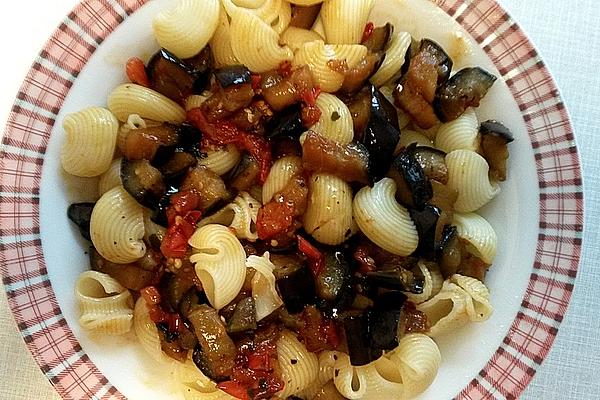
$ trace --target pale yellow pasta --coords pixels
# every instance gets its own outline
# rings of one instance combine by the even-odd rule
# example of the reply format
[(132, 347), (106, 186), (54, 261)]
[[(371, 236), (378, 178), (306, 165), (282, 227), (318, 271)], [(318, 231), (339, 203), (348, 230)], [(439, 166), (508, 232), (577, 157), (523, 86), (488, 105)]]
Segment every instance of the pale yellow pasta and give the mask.
[(458, 236), (467, 243), (467, 250), (472, 254), (478, 257), (486, 264), (492, 264), (496, 255), (498, 238), (493, 228), (486, 219), (479, 215), (474, 213), (455, 213), (453, 216), (453, 223), (457, 228)]
[(204, 93), (199, 95), (197, 94), (188, 96), (185, 101), (185, 109), (186, 111), (190, 111), (192, 109), (201, 107), (201, 106), (211, 95), (208, 93)]
[(111, 164), (108, 170), (101, 175), (98, 184), (98, 192), (100, 196), (101, 196), (109, 190), (119, 186), (122, 184), (120, 175), (121, 171), (121, 166), (122, 158), (116, 158)]
[(415, 124), (413, 124), (413, 128), (418, 132), (424, 135), (432, 140), (434, 140), (441, 125), (442, 124), (437, 124), (430, 128), (426, 129), (424, 129)]
[(447, 186), (457, 191), (458, 195), (454, 207), (457, 212), (467, 213), (475, 211), (485, 205), (499, 193), (500, 189), (496, 183), (490, 181), (488, 174), (489, 167), (485, 159), (477, 153), (467, 150), (456, 150), (446, 155), (445, 159), (448, 170), (448, 181)]
[(223, 175), (230, 171), (238, 164), (242, 157), (241, 153), (235, 145), (230, 144), (219, 148), (206, 150), (202, 156), (198, 161), (198, 164), (206, 167), (218, 175)]
[(322, 19), (320, 13), (311, 28), (312, 31), (316, 33), (320, 36), (321, 40), (325, 40), (326, 36), (325, 30)]
[(235, 400), (236, 398), (219, 389), (214, 381), (204, 375), (193, 361), (191, 352), (189, 352), (187, 360), (182, 363), (174, 363), (173, 374), (173, 378), (179, 385), (181, 393), (186, 400)]
[(133, 317), (133, 300), (130, 292), (109, 275), (94, 271), (86, 271), (79, 276), (75, 286), (75, 296), (79, 304), (81, 313), (79, 321), (81, 327), (96, 334), (120, 335), (127, 332), (131, 329)]
[(117, 119), (109, 110), (98, 107), (91, 107), (68, 115), (64, 118), (63, 127), (65, 134), (65, 140), (61, 153), (61, 163), (64, 170), (73, 175), (83, 177), (90, 177), (97, 176), (105, 172), (110, 166), (115, 149), (119, 125)]
[(428, 301), (417, 305), (417, 309), (425, 313), (431, 328), (427, 334), (434, 338), (444, 334), (452, 332), (466, 324), (470, 319), (467, 308), (470, 297), (461, 287), (449, 281), (445, 281), (440, 292)]
[(437, 295), (441, 290), (443, 286), (444, 280), (441, 271), (439, 267), (436, 263), (428, 263), (427, 266), (431, 276), (431, 285), (432, 289), (431, 297)]
[(237, 8), (232, 17), (230, 28), (232, 49), (234, 54), (238, 60), (252, 71), (260, 73), (276, 68), (284, 61), (293, 59), (293, 51), (287, 46), (281, 47), (278, 42), (279, 38), (278, 34), (272, 27), (250, 12), (241, 8)]
[(226, 227), (218, 224), (210, 224), (198, 228), (187, 243), (193, 248), (193, 253), (190, 257), (190, 261), (195, 265), (196, 274), (202, 283), (205, 293), (211, 305), (216, 309), (220, 309), (232, 301), (238, 294), (244, 282), (246, 271), (246, 254), (241, 244), (234, 234)]
[(210, 42), (211, 50), (214, 58), (215, 66), (219, 68), (226, 66), (240, 64), (233, 52), (231, 45), (231, 38), (229, 17), (224, 9), (222, 8), (216, 30)]
[(349, 68), (354, 68), (367, 54), (367, 48), (362, 45), (327, 45), (321, 40), (304, 43), (298, 50), (295, 55), (293, 61), (294, 66), (308, 65), (313, 75), (315, 82), (324, 92), (333, 93), (340, 89), (344, 80), (344, 74), (331, 68), (328, 63), (330, 61), (345, 61)]
[(385, 57), (382, 64), (374, 75), (370, 78), (370, 82), (377, 87), (381, 87), (388, 82), (397, 80), (399, 76), (404, 63), (406, 54), (411, 44), (412, 38), (408, 32), (393, 32), (388, 45), (385, 51)]
[[(387, 359), (383, 357), (369, 364), (362, 366), (351, 366), (348, 355), (340, 353), (335, 364), (333, 380), (337, 390), (346, 398), (351, 400), (366, 399), (381, 400), (392, 399), (402, 399), (404, 390), (402, 382), (398, 372), (398, 366), (394, 365)], [(379, 369), (383, 369), (386, 371), (382, 374)]]
[(374, 0), (328, 0), (323, 3), (321, 11), (321, 15), (326, 34), (327, 42), (333, 44), (357, 44), (361, 42), (362, 36), (370, 14), (374, 4)]
[(280, 37), (280, 44), (288, 46), (295, 51), (302, 47), (303, 43), (311, 42), (317, 40), (321, 40), (322, 38), (319, 34), (311, 30), (304, 29), (292, 26), (290, 26), (284, 31), (283, 31)]
[(290, 2), (288, 3), (294, 4), (300, 6), (309, 6), (321, 3), (325, 0), (287, 0)]
[(491, 306), (489, 289), (480, 281), (474, 278), (455, 274), (449, 280), (461, 287), (468, 295), (470, 301), (467, 302), (467, 313), (471, 321), (485, 321), (490, 317), (493, 311), (493, 307)]
[(273, 197), (277, 193), (284, 189), (292, 177), (299, 173), (302, 169), (302, 159), (297, 156), (290, 155), (281, 158), (275, 161), (272, 166), (266, 179), (262, 189), (262, 200), (263, 204), (268, 203)]
[(157, 362), (168, 364), (173, 364), (175, 361), (169, 357), (162, 351), (160, 338), (157, 326), (150, 318), (148, 307), (144, 299), (140, 297), (135, 304), (133, 322), (134, 331), (139, 343), (149, 356), (150, 355)]
[(130, 196), (121, 185), (108, 191), (98, 200), (93, 209), (90, 221), (90, 233), (92, 242), (97, 251), (105, 258), (111, 262), (123, 264), (132, 262), (142, 257), (146, 251), (146, 247), (142, 239), (144, 235), (144, 224), (143, 209), (134, 198)]
[(353, 203), (354, 217), (361, 231), (374, 243), (391, 253), (403, 256), (407, 256), (414, 252), (418, 244), (418, 235), (415, 225), (406, 209), (395, 201), (396, 184), (391, 178), (385, 178), (375, 183), (373, 187), (363, 187), (356, 195)]
[[(271, 23), (271, 25), (275, 31), (279, 34), (281, 34), (288, 28), (291, 21), (292, 14), (291, 5), (286, 0), (282, 0), (278, 10), (277, 17)], [(280, 41), (281, 44), (286, 44)]]
[(144, 212), (144, 226), (145, 230), (144, 235), (144, 239), (147, 243), (151, 243), (151, 237), (154, 236), (161, 242), (165, 234), (166, 228), (152, 221), (153, 210), (145, 209)]
[(283, 305), (283, 302), (277, 291), (276, 286), (275, 277), (273, 271), (276, 267), (271, 263), (269, 252), (265, 252), (261, 257), (252, 255), (247, 258), (246, 263), (246, 268), (252, 268), (257, 271), (251, 281), (252, 292), (252, 296), (254, 300), (256, 312), (256, 321), (260, 321), (271, 314), (274, 311)]
[(200, 227), (211, 224), (217, 224), (229, 227), (232, 232), (234, 232), (236, 237), (240, 239), (245, 239), (253, 242), (258, 239), (258, 235), (256, 231), (256, 224), (258, 212), (262, 204), (246, 192), (240, 192), (233, 201), (215, 213), (200, 220), (196, 226)]
[(425, 302), (433, 296), (434, 286), (433, 278), (432, 274), (427, 265), (424, 261), (420, 260), (417, 265), (424, 280), (423, 285), (423, 292), (418, 294), (406, 292), (406, 295), (413, 303), (418, 304)]
[(322, 244), (335, 245), (342, 243), (352, 235), (352, 190), (348, 183), (337, 177), (332, 175), (320, 174), (313, 174), (309, 181), (309, 192), (307, 209), (304, 215), (304, 227), (305, 231)]
[(161, 122), (169, 122), (179, 124), (185, 120), (186, 116), (185, 110), (172, 100), (153, 90), (142, 86), (131, 83), (126, 83), (120, 85), (113, 90), (109, 96), (108, 101), (108, 107), (111, 111), (120, 121), (125, 122), (131, 114), (138, 114), (141, 118)]
[[(287, 2), (283, 0), (221, 0), (224, 8), (233, 21), (235, 15), (240, 9), (251, 13), (269, 25), (273, 24), (278, 18), (282, 8), (282, 3)], [(291, 13), (291, 7), (290, 9), (290, 15)]]
[(153, 21), (153, 29), (155, 38), (161, 47), (166, 49), (178, 57), (183, 59), (192, 57), (199, 53), (208, 43), (216, 30), (219, 20), (219, 16), (221, 9), (219, 0), (179, 0), (175, 7), (163, 11), (156, 15)]
[(316, 104), (321, 112), (321, 116), (319, 120), (311, 129), (327, 139), (342, 145), (346, 145), (353, 141), (354, 135), (352, 114), (348, 108), (337, 96), (327, 93), (323, 93), (316, 99)]
[(478, 151), (480, 139), (479, 132), (479, 122), (474, 110), (469, 107), (459, 118), (447, 123), (441, 124), (435, 138), (435, 147), (436, 147), (448, 153), (454, 150), (462, 149), (465, 150)]
[(288, 330), (284, 330), (280, 339), (277, 343), (277, 353), (282, 379), (284, 383), (284, 389), (276, 394), (280, 397), (284, 399), (303, 390), (312, 382), (317, 378), (319, 365), (317, 355), (308, 351), (304, 345), (296, 339), (296, 334)]
[(395, 155), (399, 154), (402, 149), (407, 147), (411, 144), (416, 143), (417, 146), (427, 146), (431, 147), (433, 146), (432, 142), (429, 138), (422, 134), (412, 130), (402, 130), (401, 132), (400, 139), (397, 146), (395, 151)]

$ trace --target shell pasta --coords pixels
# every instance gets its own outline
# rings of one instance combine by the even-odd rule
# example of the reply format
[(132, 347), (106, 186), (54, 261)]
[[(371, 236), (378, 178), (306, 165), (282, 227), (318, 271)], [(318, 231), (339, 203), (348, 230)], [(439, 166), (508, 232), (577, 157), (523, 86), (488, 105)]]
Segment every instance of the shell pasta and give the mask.
[[(73, 293), (81, 312), (79, 323), (90, 336), (134, 333), (140, 346), (157, 365), (152, 367), (163, 388), (184, 399), (303, 399), (409, 400), (421, 395), (434, 382), (444, 356), (458, 332), (485, 322), (493, 313), (495, 273), (486, 276), (501, 249), (497, 215), (489, 212), (510, 167), (508, 144), (514, 140), (509, 128), (494, 120), (480, 121), (493, 108), (486, 96), (497, 77), (479, 67), (453, 68), (469, 59), (453, 60), (443, 47), (425, 36), (428, 24), (389, 22), (377, 25), (383, 14), (373, 11), (375, 0), (178, 0), (156, 13), (147, 28), (156, 38), (123, 66), (127, 78), (94, 106), (65, 116), (61, 161), (66, 179), (91, 190), (87, 197), (69, 205), (67, 215), (88, 245), (90, 270), (79, 275)], [(445, 335), (442, 353), (435, 343)]]

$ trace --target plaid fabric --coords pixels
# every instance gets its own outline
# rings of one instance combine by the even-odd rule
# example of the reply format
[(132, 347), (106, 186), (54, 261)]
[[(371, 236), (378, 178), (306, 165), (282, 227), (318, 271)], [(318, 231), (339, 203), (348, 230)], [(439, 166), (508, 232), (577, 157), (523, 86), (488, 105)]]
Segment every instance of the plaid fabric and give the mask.
[[(86, 0), (70, 13), (51, 38), (34, 63), (17, 97), (4, 136), (0, 157), (0, 265), (9, 302), (24, 339), (41, 368), (64, 399), (111, 399), (124, 398), (97, 369), (84, 352), (63, 318), (47, 275), (39, 234), (39, 188), (43, 162), (50, 134), (63, 101), (79, 73), (98, 45), (129, 15), (144, 4), (146, 0)], [(583, 223), (583, 201), (578, 157), (567, 113), (550, 75), (531, 44), (505, 11), (492, 0), (436, 0), (437, 4), (466, 28), (487, 53), (506, 81), (520, 109), (528, 130), (535, 155), (540, 193), (539, 238), (529, 283), (520, 309), (499, 348), (477, 376), (455, 397), (459, 399), (479, 399), (483, 398), (514, 399), (522, 392), (547, 354), (556, 336), (571, 295), (580, 255)]]

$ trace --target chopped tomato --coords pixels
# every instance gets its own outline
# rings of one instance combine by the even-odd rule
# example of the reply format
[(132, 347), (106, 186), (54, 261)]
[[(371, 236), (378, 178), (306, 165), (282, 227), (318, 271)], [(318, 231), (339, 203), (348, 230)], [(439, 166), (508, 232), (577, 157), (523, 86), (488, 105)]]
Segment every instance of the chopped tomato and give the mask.
[(251, 76), (251, 82), (253, 90), (257, 91), (261, 89), (262, 85), (262, 77), (260, 74), (254, 73)]
[(324, 257), (322, 253), (308, 241), (302, 237), (298, 235), (298, 250), (304, 254), (308, 258), (309, 262), (309, 267), (314, 277), (319, 275), (324, 265)]
[(307, 105), (313, 106), (316, 105), (316, 101), (319, 96), (321, 92), (321, 91), (320, 87), (316, 86), (308, 90), (303, 90), (301, 94), (301, 98), (303, 102)]
[(305, 345), (310, 352), (319, 352), (323, 350), (329, 350), (337, 348), (340, 343), (339, 335), (334, 321), (323, 316), (322, 312), (318, 310), (315, 306), (306, 306), (300, 317), (303, 324), (299, 331), (299, 338)]
[(237, 382), (233, 381), (227, 381), (223, 382), (217, 383), (217, 387), (221, 390), (238, 399), (244, 400), (248, 400), (250, 399), (248, 395), (247, 391), (242, 385)]
[(200, 201), (200, 196), (196, 192), (189, 190), (181, 191), (175, 194), (171, 197), (170, 202), (174, 210), (179, 214), (181, 214), (197, 209), (199, 205)]
[(340, 344), (340, 338), (334, 321), (330, 319), (326, 319), (322, 327), (323, 330), (327, 339), (327, 343), (334, 348), (337, 348)]
[(286, 202), (279, 202), (271, 201), (259, 209), (256, 223), (258, 236), (262, 240), (270, 239), (283, 232), (285, 232), (292, 226), (294, 217), (294, 207)]
[(361, 43), (365, 43), (371, 36), (373, 34), (374, 28), (374, 23), (372, 22), (368, 22), (365, 27), (364, 29), (362, 38)]
[(241, 147), (246, 151), (258, 162), (260, 166), (259, 183), (264, 184), (270, 171), (272, 158), (270, 142), (265, 138), (255, 134), (246, 133), (242, 135)]
[(147, 287), (142, 289), (140, 292), (141, 297), (143, 298), (148, 306), (152, 306), (160, 304), (161, 300), (161, 297), (159, 292), (157, 288), (153, 286), (149, 286)]
[(168, 320), (168, 316), (162, 309), (159, 305), (157, 305), (149, 308), (149, 316), (152, 322), (157, 323), (159, 323), (164, 322)]
[(314, 105), (306, 105), (302, 107), (301, 115), (303, 126), (307, 127), (311, 127), (319, 121), (321, 117), (322, 113), (318, 107)]
[(132, 57), (127, 61), (126, 66), (126, 73), (128, 78), (131, 82), (142, 86), (149, 87), (150, 85), (148, 77), (145, 68), (144, 62), (140, 59), (136, 57)]
[(288, 60), (284, 60), (286, 61), (281, 62), (279, 66), (278, 71), (281, 76), (285, 78), (289, 77), (292, 73), (292, 65), (290, 61)]

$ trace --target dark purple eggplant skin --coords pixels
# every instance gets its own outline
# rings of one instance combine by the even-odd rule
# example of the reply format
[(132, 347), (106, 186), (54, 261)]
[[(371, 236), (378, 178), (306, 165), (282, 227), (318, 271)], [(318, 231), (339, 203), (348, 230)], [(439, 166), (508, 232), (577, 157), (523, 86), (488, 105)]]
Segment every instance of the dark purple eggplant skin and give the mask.
[(468, 107), (478, 107), (481, 101), (497, 79), (494, 75), (479, 67), (461, 69), (441, 86), (437, 90), (433, 105), (436, 114), (442, 122), (450, 122), (461, 116)]
[(293, 314), (301, 312), (306, 305), (315, 304), (316, 300), (316, 294), (315, 283), (311, 271), (305, 266), (303, 266), (280, 278), (276, 282), (277, 288), (286, 308), (289, 313)]
[(404, 62), (401, 68), (401, 76), (398, 80), (398, 82), (400, 82), (402, 78), (408, 71), (412, 58), (417, 54), (420, 47), (420, 43), (413, 37), (411, 37), (411, 43), (408, 48), (406, 53)]
[[(157, 207), (161, 198), (165, 195), (167, 188), (161, 173), (146, 160), (142, 160), (130, 161), (123, 157), (121, 164), (121, 179), (123, 186), (128, 193), (138, 201), (143, 206), (153, 209)], [(146, 175), (137, 173), (142, 169), (147, 169), (159, 177), (159, 180), (150, 185), (142, 181), (139, 177)]]
[(413, 203), (413, 207), (419, 210), (424, 208), (429, 200), (433, 197), (433, 190), (431, 184), (426, 175), (421, 165), (411, 152), (410, 149), (404, 149), (394, 160), (391, 167), (395, 169), (405, 181), (411, 193)]
[(302, 110), (300, 104), (296, 104), (286, 108), (274, 116), (268, 123), (265, 128), (265, 137), (273, 139), (271, 138), (287, 137), (295, 139), (299, 138), (307, 129), (303, 126), (302, 117)]
[(410, 293), (420, 294), (423, 290), (423, 281), (416, 278), (409, 270), (397, 270), (381, 271), (367, 272), (367, 280), (371, 285), (385, 289), (412, 292)]
[(479, 131), (483, 135), (491, 135), (499, 137), (503, 139), (508, 143), (514, 142), (514, 137), (511, 131), (505, 126), (501, 123), (495, 120), (489, 120), (481, 123)]
[(168, 227), (168, 222), (166, 214), (166, 210), (170, 205), (170, 200), (172, 195), (179, 192), (179, 186), (169, 186), (166, 193), (161, 197), (156, 205), (152, 209), (152, 213), (151, 220), (157, 224), (164, 227)]
[(371, 53), (375, 53), (380, 52), (385, 50), (389, 42), (391, 36), (394, 30), (394, 25), (388, 22), (384, 26), (376, 27), (371, 35), (368, 40), (362, 43)]
[(369, 324), (370, 343), (373, 354), (377, 354), (381, 351), (386, 351), (394, 349), (398, 346), (398, 327), (401, 310), (389, 310), (373, 309), (367, 311), (367, 316)]
[(430, 179), (434, 179), (443, 184), (447, 184), (448, 174), (448, 170), (445, 161), (446, 153), (443, 151), (432, 147), (424, 146), (416, 146), (416, 144), (412, 144), (407, 147), (407, 151), (412, 155), (421, 166), (426, 176)]
[(74, 203), (69, 206), (67, 211), (67, 215), (70, 220), (76, 224), (82, 237), (91, 242), (90, 231), (90, 223), (92, 211), (96, 203), (86, 202), (81, 203)]
[(391, 310), (400, 311), (404, 305), (407, 299), (407, 297), (403, 292), (394, 290), (388, 291), (383, 291), (379, 293), (375, 296), (374, 303), (374, 308), (378, 310)]
[(382, 354), (384, 350), (379, 350), (379, 353), (373, 350), (370, 342), (369, 323), (367, 313), (361, 313), (363, 314), (347, 316), (343, 319), (343, 326), (347, 342), (351, 365), (356, 366), (360, 366), (365, 365), (379, 358)]
[(361, 141), (369, 153), (369, 178), (374, 182), (384, 177), (389, 169), (393, 158), (394, 151), (400, 138), (400, 131), (398, 128), (398, 123), (397, 112), (395, 108), (381, 93), (377, 88), (371, 85), (371, 107), (369, 121)]
[(318, 298), (317, 303), (318, 308), (328, 317), (332, 318), (350, 307), (355, 297), (355, 293), (352, 287), (352, 273), (350, 264), (345, 253), (342, 249), (330, 249), (322, 251), (325, 257), (324, 266), (319, 274), (315, 279), (315, 283), (316, 293)]
[(438, 220), (441, 214), (441, 210), (439, 208), (432, 205), (427, 205), (421, 210), (413, 209), (409, 209), (410, 216), (415, 224), (419, 238), (419, 244), (414, 254), (422, 256), (426, 259), (431, 260), (435, 260), (436, 251), (435, 234)]
[(241, 84), (250, 83), (252, 82), (252, 78), (250, 70), (246, 67), (242, 65), (234, 65), (216, 69), (214, 72), (215, 78), (222, 88), (226, 88), (230, 86)]
[(428, 39), (423, 39), (421, 42), (419, 52), (426, 52), (432, 57), (436, 60), (436, 66), (438, 74), (438, 78), (437, 83), (438, 87), (443, 84), (449, 79), (452, 69), (453, 65), (453, 61), (444, 50), (441, 46), (432, 40)]

